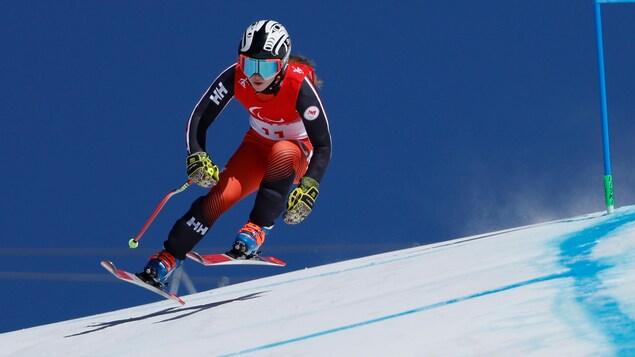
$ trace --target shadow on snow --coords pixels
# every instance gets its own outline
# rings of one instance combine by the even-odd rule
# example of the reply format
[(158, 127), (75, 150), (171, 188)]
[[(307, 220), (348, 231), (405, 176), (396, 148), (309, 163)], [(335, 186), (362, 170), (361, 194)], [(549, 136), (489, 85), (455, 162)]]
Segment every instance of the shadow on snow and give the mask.
[(215, 302), (207, 304), (189, 307), (173, 307), (146, 315), (133, 318), (123, 319), (89, 325), (87, 327), (93, 329), (82, 332), (66, 336), (64, 338), (80, 336), (107, 329), (113, 327), (125, 324), (162, 316), (172, 316), (156, 323), (160, 323), (172, 321), (180, 319), (223, 305), (234, 302), (244, 301), (260, 297), (264, 292), (257, 292), (233, 299)]

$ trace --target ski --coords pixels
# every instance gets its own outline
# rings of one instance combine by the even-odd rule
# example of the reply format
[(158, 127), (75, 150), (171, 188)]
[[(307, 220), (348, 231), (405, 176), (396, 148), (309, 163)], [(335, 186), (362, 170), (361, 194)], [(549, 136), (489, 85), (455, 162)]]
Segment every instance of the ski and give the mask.
[(285, 262), (277, 258), (270, 256), (259, 256), (248, 259), (239, 259), (233, 258), (225, 254), (215, 254), (201, 255), (195, 252), (187, 252), (187, 257), (197, 262), (206, 266), (219, 265), (258, 265), (281, 266), (286, 266)]
[(170, 299), (175, 301), (184, 306), (185, 302), (174, 294), (170, 293), (146, 283), (140, 279), (134, 274), (117, 268), (112, 262), (104, 260), (101, 263), (102, 266), (118, 279), (122, 280), (127, 282), (144, 288), (157, 294), (162, 296), (167, 299)]

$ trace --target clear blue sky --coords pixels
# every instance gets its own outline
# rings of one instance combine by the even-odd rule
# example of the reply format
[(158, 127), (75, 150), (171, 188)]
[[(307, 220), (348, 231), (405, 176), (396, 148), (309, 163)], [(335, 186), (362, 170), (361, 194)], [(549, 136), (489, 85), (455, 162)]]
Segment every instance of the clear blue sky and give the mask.
[[(127, 248), (127, 240), (136, 234), (164, 194), (185, 181), (185, 123), (195, 104), (217, 74), (235, 61), (238, 42), (244, 28), (257, 19), (272, 18), (282, 22), (291, 34), (294, 52), (313, 58), (324, 84), (321, 94), (329, 116), (334, 152), (314, 213), (303, 224), (292, 227), (279, 223), (263, 249), (289, 262), (284, 271), (259, 267), (224, 269), (198, 267), (192, 261), (185, 266), (199, 290), (212, 289), (222, 275), (232, 282), (397, 249), (548, 220), (604, 210), (602, 155), (597, 61), (593, 1), (367, 1), (360, 4), (328, 0), (305, 4), (295, 1), (262, 2), (162, 1), (56, 1), (0, 2), (0, 116), (2, 120), (0, 165), (2, 172), (0, 275), (3, 286), (2, 306), (8, 307), (0, 324), (0, 332), (156, 301), (157, 296), (113, 280), (98, 263), (108, 258), (127, 270), (138, 271), (151, 253), (159, 249), (173, 223), (204, 190), (196, 187), (172, 198), (134, 251)], [(635, 203), (635, 139), (635, 41), (635, 4), (603, 5), (604, 32), (616, 206)], [(247, 114), (235, 101), (209, 129), (208, 150), (214, 160), (222, 164), (238, 145), (248, 125)], [(252, 203), (251, 197), (221, 218), (196, 250), (206, 253), (225, 251), (246, 219)], [(31, 314), (24, 315), (10, 306), (29, 306)]]

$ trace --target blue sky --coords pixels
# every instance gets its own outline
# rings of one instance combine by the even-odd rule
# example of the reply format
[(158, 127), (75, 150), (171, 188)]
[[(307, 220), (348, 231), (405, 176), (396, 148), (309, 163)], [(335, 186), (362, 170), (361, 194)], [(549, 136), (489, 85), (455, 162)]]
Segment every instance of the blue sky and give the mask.
[[(375, 253), (596, 211), (604, 210), (600, 113), (593, 1), (558, 0), (531, 2), (505, 1), (476, 2), (464, 0), (345, 3), (332, 1), (303, 3), (282, 1), (263, 6), (263, 2), (159, 1), (37, 1), (0, 3), (1, 154), (2, 176), (0, 271), (8, 306), (30, 306), (31, 314), (8, 311), (0, 327), (4, 331), (156, 301), (152, 294), (114, 281), (98, 263), (108, 258), (127, 270), (139, 271), (148, 255), (159, 249), (173, 222), (203, 190), (195, 186), (171, 199), (134, 251), (127, 249), (127, 240), (136, 234), (164, 194), (185, 181), (185, 122), (197, 101), (218, 73), (235, 61), (238, 42), (244, 28), (257, 19), (273, 18), (283, 23), (291, 34), (294, 52), (314, 59), (324, 84), (321, 94), (329, 116), (334, 152), (314, 213), (301, 226), (278, 224), (263, 249), (289, 262), (285, 272)], [(635, 45), (629, 34), (635, 33), (635, 4), (608, 4), (603, 6), (604, 35), (616, 207), (634, 203), (635, 101)], [(233, 101), (208, 132), (208, 150), (214, 161), (222, 163), (233, 153), (248, 125), (247, 113)], [(196, 250), (206, 253), (227, 250), (253, 204), (251, 197), (223, 216)], [(212, 289), (223, 275), (233, 282), (280, 272), (264, 268), (213, 269), (187, 264), (186, 269), (199, 290)]]

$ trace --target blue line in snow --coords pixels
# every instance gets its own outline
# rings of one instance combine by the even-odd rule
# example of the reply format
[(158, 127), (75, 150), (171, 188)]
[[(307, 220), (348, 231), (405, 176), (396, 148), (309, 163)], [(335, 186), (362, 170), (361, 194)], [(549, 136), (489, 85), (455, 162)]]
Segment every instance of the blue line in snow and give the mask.
[[(442, 249), (467, 243), (477, 240), (485, 239), (509, 233), (533, 228), (549, 224), (567, 223), (596, 218), (593, 216), (581, 216), (579, 217), (557, 221), (540, 223), (532, 225), (505, 230), (497, 232), (470, 237), (463, 239), (453, 240), (428, 246), (420, 247), (405, 256), (400, 255), (393, 258), (380, 261), (373, 261), (361, 265), (349, 267), (339, 270), (334, 270), (319, 274), (290, 279), (273, 283), (254, 286), (238, 290), (233, 290), (223, 293), (216, 293), (215, 296), (220, 297), (239, 293), (252, 292), (256, 290), (268, 289), (273, 287), (290, 284), (296, 282), (322, 278), (334, 275), (390, 264), (397, 263), (401, 261), (418, 258), (437, 249)], [(202, 296), (188, 300), (189, 303), (207, 299), (207, 297)]]
[(423, 306), (409, 310), (348, 325), (322, 331), (269, 344), (224, 355), (221, 357), (235, 356), (244, 354), (257, 352), (272, 348), (318, 337), (342, 331), (376, 323), (404, 316), (465, 301), (525, 286), (561, 278), (569, 277), (570, 273), (563, 273), (550, 275), (512, 284), (498, 288), (482, 292), (437, 303)]
[(570, 276), (575, 280), (573, 289), (576, 300), (590, 316), (594, 323), (613, 345), (617, 356), (635, 356), (635, 321), (625, 313), (621, 311), (617, 300), (608, 293), (599, 275), (602, 271), (614, 267), (610, 263), (599, 260), (594, 260), (591, 254), (593, 249), (599, 241), (608, 237), (614, 231), (622, 226), (635, 220), (635, 212), (621, 212), (607, 217), (605, 221), (580, 231), (564, 237), (564, 241), (560, 246), (561, 264), (570, 270)]
[[(549, 275), (521, 282), (474, 294), (416, 308), (360, 322), (268, 344), (224, 355), (222, 356), (234, 356), (257, 352), (281, 346), (376, 323), (489, 295), (517, 288), (562, 278), (573, 278), (577, 301), (598, 321), (602, 329), (614, 344), (618, 356), (635, 356), (635, 322), (619, 310), (618, 302), (603, 292), (603, 286), (598, 274), (612, 265), (591, 260), (590, 255), (592, 250), (600, 239), (604, 238), (611, 232), (625, 224), (635, 220), (635, 211), (627, 212), (617, 212), (606, 220), (598, 224), (564, 237), (564, 241), (560, 247), (561, 263), (570, 270), (562, 273)], [(343, 270), (346, 271), (367, 268), (376, 264), (369, 264), (364, 266)], [(318, 275), (321, 276), (341, 273), (341, 271)], [(389, 260), (391, 262), (411, 258), (411, 257)]]

